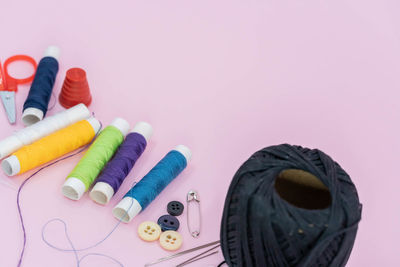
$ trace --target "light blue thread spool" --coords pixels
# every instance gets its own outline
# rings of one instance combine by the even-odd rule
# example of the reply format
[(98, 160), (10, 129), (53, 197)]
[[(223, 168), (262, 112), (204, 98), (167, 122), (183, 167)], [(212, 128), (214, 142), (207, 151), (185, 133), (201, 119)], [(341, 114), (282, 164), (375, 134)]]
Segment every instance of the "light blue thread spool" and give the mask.
[(120, 202), (113, 208), (113, 214), (117, 219), (127, 223), (131, 221), (135, 216), (143, 210), (160, 194), (162, 190), (184, 170), (191, 157), (191, 151), (186, 146), (180, 145), (171, 151), (138, 182), (135, 186), (131, 188)]

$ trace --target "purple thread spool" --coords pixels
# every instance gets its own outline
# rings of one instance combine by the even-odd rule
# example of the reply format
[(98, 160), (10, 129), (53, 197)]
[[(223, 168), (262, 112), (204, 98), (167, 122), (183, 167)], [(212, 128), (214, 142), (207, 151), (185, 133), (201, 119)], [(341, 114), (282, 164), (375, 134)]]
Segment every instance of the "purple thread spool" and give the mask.
[(139, 122), (127, 136), (110, 162), (106, 166), (97, 179), (95, 185), (91, 191), (90, 196), (92, 200), (99, 204), (105, 205), (109, 202), (113, 195), (117, 192), (123, 181), (127, 176), (140, 156), (143, 152), (152, 134), (152, 128), (150, 124), (143, 122)]

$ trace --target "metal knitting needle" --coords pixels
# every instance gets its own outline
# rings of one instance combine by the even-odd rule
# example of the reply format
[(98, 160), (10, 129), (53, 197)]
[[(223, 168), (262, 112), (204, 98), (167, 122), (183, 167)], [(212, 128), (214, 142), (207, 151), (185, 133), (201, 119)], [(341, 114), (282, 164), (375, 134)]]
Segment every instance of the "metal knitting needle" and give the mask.
[[(206, 254), (211, 251), (219, 247), (221, 245), (217, 244), (219, 245), (212, 247), (212, 248), (205, 251), (185, 261), (177, 265), (176, 267), (181, 267), (188, 264), (204, 258), (212, 255), (218, 252), (218, 251), (213, 252), (208, 255), (204, 256), (202, 255)], [(202, 256), (204, 257), (201, 257)]]
[(218, 251), (215, 251), (209, 254), (196, 259), (186, 263), (182, 265), (178, 265), (177, 267), (181, 267), (192, 263), (202, 259), (213, 255), (218, 253)]
[(165, 257), (159, 259), (153, 262), (145, 264), (144, 266), (146, 267), (154, 265), (174, 258), (177, 257), (193, 252), (207, 247), (215, 245), (220, 243), (219, 239), (218, 241), (213, 242), (190, 249)]

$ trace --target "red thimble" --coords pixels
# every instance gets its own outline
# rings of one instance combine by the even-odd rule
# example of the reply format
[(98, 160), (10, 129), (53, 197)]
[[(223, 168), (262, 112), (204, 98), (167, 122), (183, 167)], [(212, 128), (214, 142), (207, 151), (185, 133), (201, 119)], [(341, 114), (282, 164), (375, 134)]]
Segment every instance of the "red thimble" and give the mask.
[(87, 80), (86, 73), (83, 69), (79, 68), (72, 68), (67, 71), (66, 75), (59, 98), (59, 101), (62, 106), (66, 108), (69, 108), (78, 104), (82, 103), (89, 107), (92, 100), (89, 87)]

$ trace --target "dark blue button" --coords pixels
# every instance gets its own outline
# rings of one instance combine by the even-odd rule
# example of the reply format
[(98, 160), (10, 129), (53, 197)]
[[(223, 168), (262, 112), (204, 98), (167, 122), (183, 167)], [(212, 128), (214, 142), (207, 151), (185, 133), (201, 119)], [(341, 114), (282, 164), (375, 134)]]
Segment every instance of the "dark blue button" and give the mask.
[(178, 216), (182, 214), (184, 209), (184, 207), (182, 203), (178, 201), (172, 201), (168, 203), (167, 207), (167, 211), (170, 215), (174, 216)]
[(169, 215), (164, 215), (160, 217), (157, 222), (160, 226), (163, 232), (164, 231), (170, 230), (174, 231), (177, 231), (180, 225), (180, 224), (177, 218), (173, 216)]

